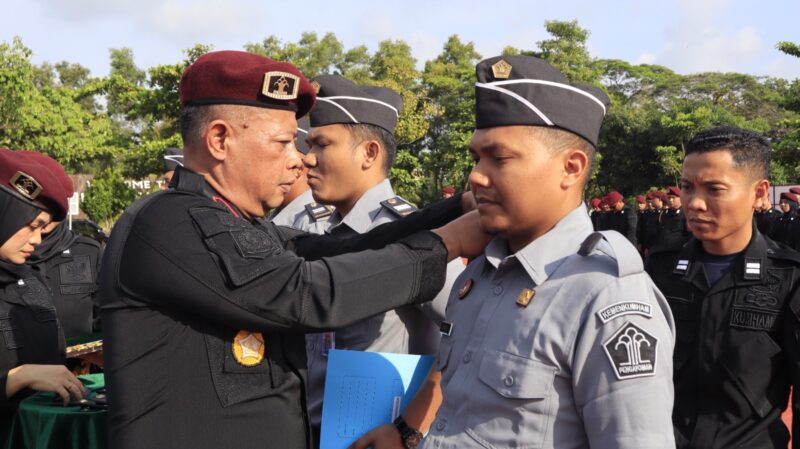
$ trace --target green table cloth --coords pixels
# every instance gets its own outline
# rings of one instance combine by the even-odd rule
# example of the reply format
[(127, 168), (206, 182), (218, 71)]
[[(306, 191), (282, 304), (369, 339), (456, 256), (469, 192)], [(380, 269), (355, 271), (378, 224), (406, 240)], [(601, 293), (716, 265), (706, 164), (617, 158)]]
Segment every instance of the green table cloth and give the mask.
[[(40, 392), (21, 401), (5, 448), (22, 449), (105, 449), (107, 445), (107, 411), (103, 410), (82, 411), (78, 405), (65, 407), (55, 400), (56, 393)], [(104, 387), (103, 373), (80, 376), (81, 381), (90, 390), (96, 390)]]

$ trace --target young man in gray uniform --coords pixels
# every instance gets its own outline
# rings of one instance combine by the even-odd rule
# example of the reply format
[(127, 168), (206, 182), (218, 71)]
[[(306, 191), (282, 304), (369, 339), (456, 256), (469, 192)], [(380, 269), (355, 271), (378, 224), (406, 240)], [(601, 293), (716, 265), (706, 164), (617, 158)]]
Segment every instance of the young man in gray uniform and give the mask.
[[(296, 180), (291, 189), (285, 196), (283, 204), (272, 212), (269, 221), (277, 225), (290, 227), (295, 229), (317, 234), (323, 234), (328, 225), (328, 219), (336, 208), (315, 202), (307, 181), (307, 169), (304, 165), (296, 173)], [(309, 146), (306, 140), (309, 128), (309, 120), (307, 116), (298, 120), (298, 134), (295, 142), (298, 155), (302, 160), (309, 151)]]
[(429, 431), (420, 448), (674, 448), (674, 440), (670, 418), (673, 402), (672, 369), (674, 326), (667, 303), (644, 270), (640, 255), (627, 239), (616, 231), (594, 232), (581, 197), (590, 172), (600, 127), (610, 100), (597, 88), (570, 84), (563, 74), (539, 59), (526, 56), (505, 56), (486, 59), (477, 65), (476, 104), (476, 128), (469, 150), (476, 163), (469, 180), (478, 204), (481, 229), (496, 236), (482, 256), (473, 261), (458, 280), (449, 301), (436, 366), (416, 396), (394, 425), (380, 426), (355, 443), (352, 447), (416, 447), (424, 431)]
[[(324, 75), (313, 79), (312, 84), (318, 91), (318, 101), (310, 115), (311, 129), (308, 136), (310, 150), (304, 159), (308, 172), (308, 181), (316, 201), (337, 207), (328, 222), (330, 226), (325, 232), (332, 236), (343, 238), (365, 233), (382, 224), (394, 221), (416, 211), (415, 207), (394, 193), (388, 175), (396, 154), (395, 130), (402, 105), (402, 98), (388, 87), (360, 86), (338, 75)], [(377, 315), (335, 332), (306, 336), (309, 373), (309, 413), (312, 424), (320, 427), (328, 351), (332, 348), (352, 350), (399, 353), (434, 354), (440, 337), (438, 330), (452, 283), (465, 266), (459, 259), (448, 265), (448, 281), (432, 303), (424, 306), (404, 307)]]

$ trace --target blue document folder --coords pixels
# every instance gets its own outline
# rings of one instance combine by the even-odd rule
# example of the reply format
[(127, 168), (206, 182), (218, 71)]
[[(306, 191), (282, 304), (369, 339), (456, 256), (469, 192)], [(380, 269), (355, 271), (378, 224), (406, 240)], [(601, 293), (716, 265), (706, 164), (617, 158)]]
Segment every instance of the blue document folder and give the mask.
[(401, 413), (412, 398), (426, 377), (435, 359), (429, 356), (338, 350), (333, 349), (329, 351), (323, 407), (320, 449), (345, 449), (353, 442), (371, 429), (380, 425), (390, 423)]

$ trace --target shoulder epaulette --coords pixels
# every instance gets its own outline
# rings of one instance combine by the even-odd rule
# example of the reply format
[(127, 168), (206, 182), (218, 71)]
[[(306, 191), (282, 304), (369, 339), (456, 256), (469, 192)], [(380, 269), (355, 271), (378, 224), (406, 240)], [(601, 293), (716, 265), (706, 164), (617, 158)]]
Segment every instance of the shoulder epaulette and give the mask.
[(618, 278), (642, 272), (644, 269), (641, 257), (635, 247), (629, 242), (625, 236), (615, 231), (601, 231), (590, 234), (581, 245), (578, 254), (586, 258), (596, 252), (602, 253), (612, 258), (616, 261)]
[(767, 254), (769, 258), (779, 259), (791, 261), (800, 264), (800, 252), (796, 251), (789, 247), (781, 243), (773, 241), (774, 246), (770, 245), (767, 250)]
[(331, 216), (335, 210), (335, 207), (321, 204), (316, 202), (312, 202), (304, 206), (306, 210), (312, 218), (316, 221), (327, 218)]
[(380, 203), (381, 205), (400, 217), (404, 217), (418, 210), (415, 206), (402, 198), (398, 196), (385, 200)]

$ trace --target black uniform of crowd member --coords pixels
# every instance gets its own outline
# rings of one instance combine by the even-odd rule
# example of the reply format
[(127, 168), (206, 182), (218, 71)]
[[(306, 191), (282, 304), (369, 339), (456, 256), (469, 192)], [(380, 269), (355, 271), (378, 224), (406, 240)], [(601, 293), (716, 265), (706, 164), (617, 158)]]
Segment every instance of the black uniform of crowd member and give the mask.
[(648, 208), (639, 215), (637, 226), (637, 240), (639, 244), (640, 252), (644, 253), (649, 250), (654, 243), (659, 231), (659, 222), (661, 210), (655, 207), (653, 203), (653, 192), (649, 192), (646, 197)]
[[(96, 293), (101, 253), (101, 245), (93, 239), (72, 232), (65, 221), (52, 221), (43, 232), (43, 240), (26, 262), (46, 284), (50, 290), (59, 321), (66, 338), (90, 334), (94, 329), (94, 297)], [(75, 194), (72, 181), (62, 167), (54, 160), (38, 152), (24, 152), (45, 166), (54, 174), (68, 198)]]
[(798, 196), (790, 192), (783, 192), (780, 196), (779, 206), (783, 213), (778, 219), (774, 227), (772, 235), (773, 240), (793, 248), (797, 249), (798, 245), (798, 240), (796, 236), (797, 232), (798, 212)]
[[(755, 133), (730, 127), (720, 127), (701, 132), (685, 146), (683, 191), (696, 200), (685, 202), (694, 237), (685, 244), (653, 251), (646, 268), (670, 304), (677, 325), (677, 339), (674, 355), (675, 402), (673, 416), (677, 447), (712, 449), (735, 448), (761, 449), (786, 448), (790, 435), (780, 417), (794, 385), (793, 407), (793, 435), (800, 435), (800, 397), (797, 393), (800, 381), (800, 254), (763, 236), (753, 224), (752, 207), (768, 193), (769, 142)], [(729, 183), (723, 194), (711, 191), (712, 184)], [(794, 437), (793, 448), (800, 447), (798, 439)]]
[(611, 209), (607, 214), (605, 219), (604, 226), (601, 230), (613, 230), (618, 232), (624, 236), (636, 247), (637, 241), (636, 235), (637, 231), (637, 215), (629, 206), (624, 203), (624, 198), (619, 192), (613, 191), (606, 196)]
[(669, 186), (667, 193), (668, 208), (661, 213), (660, 226), (655, 245), (660, 246), (672, 246), (686, 241), (690, 235), (686, 225), (686, 219), (680, 201), (680, 189), (675, 186)]
[[(306, 358), (304, 332), (332, 330), (398, 306), (430, 300), (444, 284), (448, 247), (456, 257), (454, 242), (468, 249), (472, 239), (481, 241), (475, 213), (432, 233), (423, 229), (441, 226), (461, 214), (460, 195), (362, 235), (344, 240), (308, 234), (255, 219), (281, 203), (301, 163), (294, 146), (297, 118), (306, 114), (316, 100), (312, 86), (293, 65), (242, 52), (220, 51), (200, 56), (183, 74), (180, 85), (186, 169), (178, 166), (170, 188), (134, 202), (117, 223), (105, 252), (100, 292), (101, 314), (104, 329), (105, 371), (110, 400), (109, 419), (110, 445), (117, 448), (168, 447), (214, 448), (227, 447), (312, 448), (305, 402)], [(197, 166), (208, 173), (204, 176), (191, 171)]]
[(761, 208), (753, 213), (757, 228), (762, 235), (772, 238), (774, 241), (774, 233), (778, 222), (782, 214), (782, 212), (776, 208), (767, 200), (766, 204)]
[(0, 437), (6, 437), (18, 402), (32, 392), (31, 388), (57, 392), (66, 400), (71, 395), (82, 399), (83, 391), (79, 380), (62, 365), (65, 355), (65, 341), (48, 288), (31, 271), (25, 260), (41, 240), (41, 231), (51, 218), (61, 220), (65, 216), (67, 198), (52, 172), (26, 154), (0, 148)]

